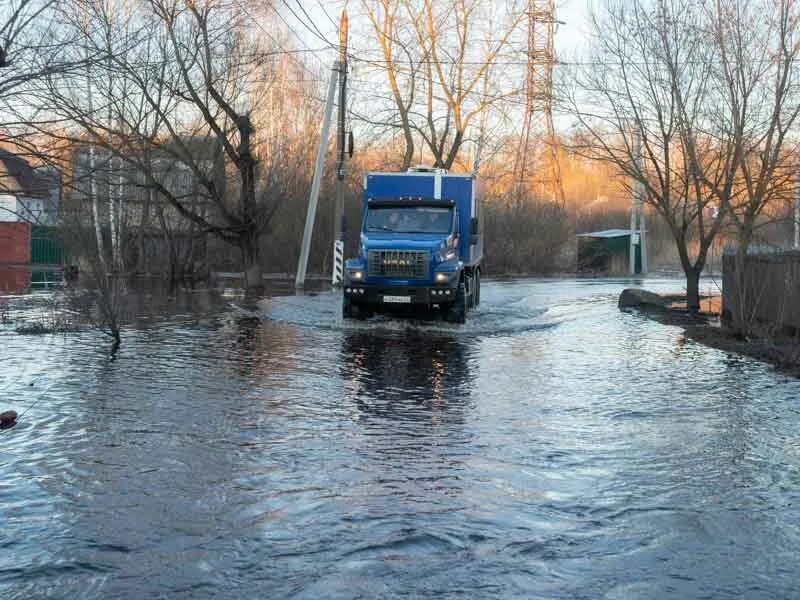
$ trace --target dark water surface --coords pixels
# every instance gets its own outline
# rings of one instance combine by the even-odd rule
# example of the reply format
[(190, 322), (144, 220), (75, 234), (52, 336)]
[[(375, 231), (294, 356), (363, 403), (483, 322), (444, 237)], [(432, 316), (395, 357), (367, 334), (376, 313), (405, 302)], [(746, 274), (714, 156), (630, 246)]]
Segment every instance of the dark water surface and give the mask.
[[(800, 383), (748, 358), (729, 355), (685, 340), (679, 330), (615, 308), (623, 282), (533, 280), (485, 285), (481, 310), (463, 327), (392, 320), (341, 324), (335, 295), (275, 298), (260, 303), (261, 322), (226, 301), (127, 330), (119, 358), (109, 362), (106, 341), (94, 332), (32, 337), (0, 329), (0, 409), (29, 410), (15, 428), (0, 432), (0, 598), (574, 598), (788, 598), (800, 595)], [(647, 281), (655, 291), (678, 291), (678, 281)]]

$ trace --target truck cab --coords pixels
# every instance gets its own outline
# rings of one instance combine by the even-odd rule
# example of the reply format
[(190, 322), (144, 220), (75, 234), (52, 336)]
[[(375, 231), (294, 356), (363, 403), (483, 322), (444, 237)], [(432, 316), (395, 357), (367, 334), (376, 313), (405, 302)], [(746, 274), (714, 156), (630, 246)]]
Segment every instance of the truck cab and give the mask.
[(405, 173), (370, 173), (365, 176), (363, 214), (358, 255), (346, 261), (344, 271), (343, 318), (367, 318), (374, 313), (403, 308), (408, 313), (435, 312), (448, 321), (463, 323), (469, 309), (478, 305), (480, 300), (480, 274), (483, 250), (480, 204), (475, 194), (475, 179), (465, 175), (450, 175), (440, 169), (418, 168)]

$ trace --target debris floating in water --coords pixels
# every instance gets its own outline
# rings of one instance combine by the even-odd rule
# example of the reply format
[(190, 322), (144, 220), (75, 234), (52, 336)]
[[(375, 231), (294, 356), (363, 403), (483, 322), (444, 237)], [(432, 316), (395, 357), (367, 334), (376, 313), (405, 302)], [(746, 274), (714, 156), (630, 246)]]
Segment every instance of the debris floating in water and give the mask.
[(16, 422), (18, 416), (17, 412), (12, 410), (0, 413), (0, 428), (5, 428), (12, 427)]

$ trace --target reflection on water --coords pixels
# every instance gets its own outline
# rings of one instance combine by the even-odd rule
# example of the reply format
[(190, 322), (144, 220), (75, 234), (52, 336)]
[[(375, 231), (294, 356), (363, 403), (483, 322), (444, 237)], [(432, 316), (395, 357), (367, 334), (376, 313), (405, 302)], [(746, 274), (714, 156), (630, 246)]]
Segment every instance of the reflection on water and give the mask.
[(0, 294), (19, 294), (23, 293), (30, 287), (31, 279), (31, 272), (28, 267), (18, 266), (8, 266), (0, 265)]
[[(514, 598), (793, 597), (798, 569), (800, 470), (800, 384), (748, 358), (731, 356), (684, 339), (681, 331), (615, 308), (622, 281), (526, 281), (485, 285), (481, 308), (465, 327), (382, 319), (353, 324), (341, 321), (335, 294), (276, 297), (252, 310), (234, 300), (195, 293), (170, 298), (151, 296), (153, 312), (130, 322), (118, 360), (109, 363), (103, 338), (88, 329), (69, 335), (28, 337), (0, 327), (2, 409), (30, 410), (15, 428), (0, 432), (0, 598), (16, 598), (495, 597)], [(674, 281), (650, 281), (647, 286), (662, 292), (680, 288)]]
[(364, 412), (389, 417), (394, 413), (400, 418), (412, 418), (416, 415), (424, 415), (432, 410), (439, 411), (450, 408), (454, 411), (470, 402), (471, 383), (477, 378), (478, 363), (470, 360), (469, 345), (476, 342), (466, 338), (439, 334), (425, 336), (424, 332), (415, 331), (405, 335), (377, 335), (364, 332), (345, 332), (339, 369), (343, 378), (353, 386), (349, 391)]

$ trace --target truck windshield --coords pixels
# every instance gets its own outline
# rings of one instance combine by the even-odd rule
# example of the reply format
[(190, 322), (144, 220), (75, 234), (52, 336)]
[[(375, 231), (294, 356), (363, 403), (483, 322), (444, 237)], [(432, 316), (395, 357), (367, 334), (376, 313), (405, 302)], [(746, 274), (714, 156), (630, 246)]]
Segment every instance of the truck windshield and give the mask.
[(367, 214), (365, 228), (367, 232), (431, 233), (436, 234), (445, 234), (451, 232), (452, 224), (452, 208), (438, 207), (414, 206), (416, 207), (370, 207)]

